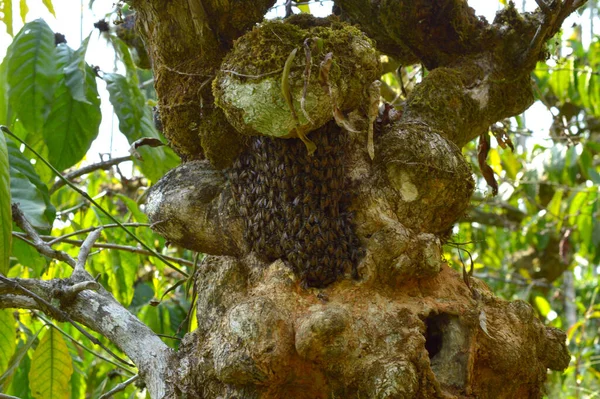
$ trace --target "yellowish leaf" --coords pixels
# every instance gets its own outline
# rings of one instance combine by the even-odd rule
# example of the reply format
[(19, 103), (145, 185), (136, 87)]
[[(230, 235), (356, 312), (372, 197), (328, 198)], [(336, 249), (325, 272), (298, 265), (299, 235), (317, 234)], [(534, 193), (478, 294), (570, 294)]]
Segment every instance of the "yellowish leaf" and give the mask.
[(37, 399), (67, 399), (69, 396), (69, 383), (73, 370), (72, 359), (70, 355), (66, 344), (60, 332), (53, 328), (49, 328), (44, 335), (33, 356), (29, 376), (29, 383), (32, 396)]

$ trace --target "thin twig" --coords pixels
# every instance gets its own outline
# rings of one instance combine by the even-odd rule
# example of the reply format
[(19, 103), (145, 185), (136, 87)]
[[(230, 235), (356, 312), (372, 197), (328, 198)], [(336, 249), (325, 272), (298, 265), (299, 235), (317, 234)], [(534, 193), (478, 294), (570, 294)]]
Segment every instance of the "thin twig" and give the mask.
[(116, 393), (124, 390), (128, 386), (139, 378), (139, 374), (138, 376), (137, 374), (123, 382), (118, 384), (113, 388), (109, 391), (99, 397), (99, 399), (105, 399), (110, 397)]
[[(112, 249), (144, 255), (151, 256), (155, 255), (151, 252), (141, 248), (116, 244), (108, 243), (94, 243), (93, 248)], [(188, 260), (167, 255), (162, 255), (164, 258), (177, 263), (188, 266), (192, 266), (195, 264), (193, 262)], [(78, 246), (82, 245), (84, 241), (82, 240), (64, 239), (60, 241), (62, 242)], [(33, 243), (26, 239), (24, 234), (19, 232), (13, 232), (13, 236), (14, 236), (35, 247)], [(42, 239), (51, 239), (55, 237), (49, 236), (41, 236)]]
[[(97, 229), (97, 227), (92, 227), (84, 229), (75, 231), (53, 239), (46, 243), (51, 246), (64, 240), (70, 237), (83, 234), (87, 234)], [(148, 223), (122, 223), (123, 226), (130, 227), (149, 227), (152, 225)], [(103, 229), (121, 227), (116, 224), (107, 224), (101, 226)]]
[(68, 180), (51, 164), (26, 142), (17, 136), (4, 125), (0, 125), (0, 129), (21, 143), (28, 149), (40, 160), (47, 166), (62, 180), (81, 196), (90, 202), (95, 206), (112, 221), (117, 224), (131, 237), (137, 242), (168, 266), (188, 278), (188, 273), (182, 270), (171, 263), (162, 255), (151, 248), (127, 228), (111, 214), (85, 192)]
[(258, 75), (251, 75), (239, 73), (235, 71), (231, 70), (221, 70), (221, 72), (229, 73), (234, 75), (237, 76), (248, 78), (258, 79), (267, 76), (275, 74), (277, 74), (283, 71), (283, 67), (279, 69), (274, 71), (268, 72)]
[[(63, 175), (66, 180), (72, 180), (85, 174), (87, 174), (97, 170), (106, 170), (111, 168), (111, 167), (127, 161), (131, 161), (131, 155), (128, 155), (93, 164), (83, 167)], [(58, 180), (49, 190), (49, 194), (51, 195), (67, 183), (63, 180)]]
[(46, 242), (42, 240), (33, 226), (27, 220), (17, 204), (12, 204), (12, 215), (13, 219), (19, 228), (20, 227), (32, 241), (26, 241), (32, 244), (36, 250), (45, 256), (65, 262), (74, 268), (76, 264), (76, 262), (71, 256), (64, 252), (52, 249)]
[(0, 275), (0, 280), (10, 286), (14, 289), (19, 291), (35, 300), (42, 308), (47, 310), (49, 314), (61, 321), (67, 321), (72, 324), (75, 328), (85, 336), (93, 343), (99, 346), (116, 359), (130, 367), (134, 367), (136, 366), (128, 362), (113, 352), (100, 341), (80, 326), (73, 320), (70, 317), (65, 311), (56, 307), (38, 295), (24, 287), (14, 280)]

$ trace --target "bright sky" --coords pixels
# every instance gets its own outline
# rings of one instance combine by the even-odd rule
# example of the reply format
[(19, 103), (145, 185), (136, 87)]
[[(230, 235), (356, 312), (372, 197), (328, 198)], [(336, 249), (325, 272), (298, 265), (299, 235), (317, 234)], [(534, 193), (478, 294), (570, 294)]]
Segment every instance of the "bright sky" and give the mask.
[[(43, 18), (55, 32), (59, 32), (65, 35), (68, 43), (72, 48), (77, 48), (82, 39), (92, 32), (86, 59), (89, 64), (99, 66), (102, 71), (115, 71), (123, 73), (123, 67), (114, 63), (114, 52), (93, 27), (94, 22), (105, 17), (113, 8), (115, 2), (98, 0), (94, 1), (92, 9), (88, 8), (89, 0), (53, 0), (54, 7), (56, 12), (56, 19), (51, 15), (42, 4), (41, 0), (26, 0), (30, 9), (27, 17), (28, 21), (38, 18)], [(88, 153), (88, 161), (94, 162), (99, 159), (98, 153), (110, 153), (114, 156), (126, 155), (129, 147), (125, 137), (119, 133), (117, 120), (108, 99), (108, 92), (103, 88), (103, 83), (99, 82), (99, 91), (101, 95), (103, 117), (99, 136)], [(542, 104), (537, 103), (526, 112), (526, 119), (528, 127), (537, 133), (540, 142), (544, 142), (548, 137), (548, 130), (552, 121), (548, 112)], [(499, 2), (491, 0), (469, 0), (469, 4), (481, 15), (492, 21), (497, 10), (502, 7)], [(564, 24), (568, 27), (575, 22), (583, 24), (584, 42), (589, 42), (590, 38), (589, 15), (587, 10), (582, 17), (574, 16)], [(316, 15), (325, 16), (331, 12), (332, 1), (310, 2), (311, 11)], [(11, 39), (6, 33), (3, 25), (0, 25), (0, 56), (3, 57)], [(22, 26), (17, 2), (13, 0), (14, 6), (14, 32), (18, 32)], [(517, 0), (517, 6), (529, 11), (535, 10), (536, 6), (535, 0)], [(278, 5), (266, 16), (271, 18), (284, 16), (283, 0), (279, 0)]]

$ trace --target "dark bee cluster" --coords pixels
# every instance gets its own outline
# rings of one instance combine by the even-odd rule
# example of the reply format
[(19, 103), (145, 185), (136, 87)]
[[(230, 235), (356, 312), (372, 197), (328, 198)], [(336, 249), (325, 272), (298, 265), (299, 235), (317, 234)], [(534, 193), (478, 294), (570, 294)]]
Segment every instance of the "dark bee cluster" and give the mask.
[(347, 145), (347, 135), (334, 126), (328, 125), (311, 134), (311, 138), (318, 147), (313, 156), (309, 156), (305, 145), (298, 139), (285, 140), (266, 137), (251, 137), (249, 149), (238, 158), (230, 172), (233, 194), (237, 201), (239, 212), (245, 223), (245, 238), (255, 252), (270, 261), (280, 258), (286, 260), (305, 285), (311, 287), (323, 287), (333, 282), (340, 276), (349, 271), (356, 277), (356, 265), (363, 252), (352, 228), (351, 214), (348, 210), (349, 200), (345, 187), (344, 150)]

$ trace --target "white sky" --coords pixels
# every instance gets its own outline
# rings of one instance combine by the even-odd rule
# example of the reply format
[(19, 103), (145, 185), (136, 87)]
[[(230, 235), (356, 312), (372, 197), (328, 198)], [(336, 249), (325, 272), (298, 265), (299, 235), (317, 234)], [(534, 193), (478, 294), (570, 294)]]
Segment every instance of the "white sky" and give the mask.
[[(40, 0), (26, 0), (29, 7), (28, 21), (38, 18), (43, 18), (55, 32), (59, 32), (65, 35), (69, 46), (77, 49), (82, 39), (92, 32), (86, 59), (89, 64), (99, 66), (101, 70), (106, 72), (113, 71), (124, 73), (123, 67), (114, 63), (114, 52), (93, 27), (93, 23), (105, 17), (114, 7), (114, 1), (96, 0), (91, 11), (88, 7), (89, 0), (53, 0), (56, 15), (56, 19), (47, 11)], [(126, 155), (129, 148), (127, 141), (123, 135), (119, 133), (117, 119), (112, 110), (104, 84), (98, 81), (102, 104), (102, 113), (103, 117), (98, 138), (93, 143), (87, 158), (89, 162), (96, 162), (99, 158), (99, 153), (110, 153), (114, 156)], [(536, 103), (526, 113), (527, 126), (536, 133), (537, 141), (542, 143), (548, 139), (548, 133), (552, 120), (548, 112), (542, 104)], [(481, 15), (492, 21), (496, 11), (502, 7), (499, 2), (492, 0), (470, 0), (469, 4)], [(583, 24), (584, 43), (590, 41), (589, 15), (586, 11), (582, 17), (576, 16), (572, 17), (564, 24), (569, 27), (575, 22)], [(322, 16), (329, 14), (331, 9), (331, 1), (310, 4), (311, 10), (315, 15)], [(5, 32), (4, 25), (0, 24), (0, 57), (4, 56), (7, 47), (12, 38)], [(279, 0), (278, 5), (266, 16), (270, 18), (281, 17), (285, 14), (283, 0)], [(13, 0), (14, 8), (14, 33), (18, 32), (22, 25), (17, 2)], [(517, 1), (517, 6), (529, 11), (536, 9), (535, 0)]]

